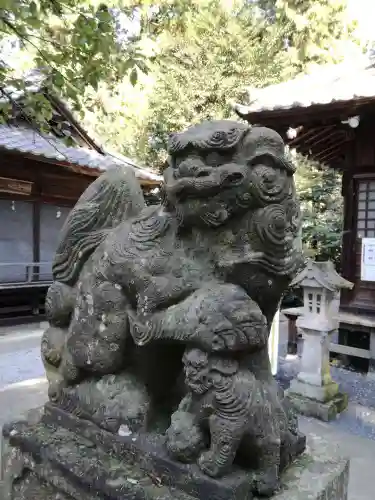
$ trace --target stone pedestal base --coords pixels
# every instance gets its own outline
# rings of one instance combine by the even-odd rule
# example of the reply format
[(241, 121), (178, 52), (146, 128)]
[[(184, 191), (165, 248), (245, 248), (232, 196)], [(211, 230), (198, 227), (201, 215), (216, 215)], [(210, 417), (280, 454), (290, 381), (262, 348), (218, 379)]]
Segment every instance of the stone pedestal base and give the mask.
[(287, 397), (294, 409), (300, 414), (320, 419), (327, 422), (336, 419), (337, 415), (346, 409), (348, 405), (348, 396), (343, 393), (338, 393), (330, 400), (326, 402), (319, 401), (297, 393), (288, 392)]
[(337, 415), (346, 409), (348, 404), (348, 398), (346, 394), (340, 392), (337, 384), (331, 380), (327, 383), (319, 386), (307, 383), (298, 378), (293, 380), (286, 394), (289, 400), (296, 411), (301, 414), (314, 417), (324, 421), (329, 421), (335, 419)]
[[(40, 422), (32, 425), (25, 422), (19, 422), (6, 427), (4, 433), (6, 444), (4, 461), (4, 485), (3, 498), (9, 500), (154, 500), (251, 500), (255, 498), (251, 493), (254, 474), (235, 468), (230, 475), (220, 480), (211, 479), (201, 473), (196, 466), (180, 464), (169, 459), (164, 452), (158, 436), (149, 436), (143, 441), (137, 436), (116, 436), (101, 430), (94, 425), (47, 406), (45, 414)], [(332, 456), (329, 445), (311, 437), (307, 450), (283, 474), (281, 490), (273, 496), (273, 500), (347, 500), (349, 461)]]

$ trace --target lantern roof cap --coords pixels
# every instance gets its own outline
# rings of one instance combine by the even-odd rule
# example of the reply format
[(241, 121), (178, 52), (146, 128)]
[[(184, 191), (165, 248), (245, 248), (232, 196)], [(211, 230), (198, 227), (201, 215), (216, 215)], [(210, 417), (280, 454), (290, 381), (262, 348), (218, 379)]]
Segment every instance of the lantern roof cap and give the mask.
[(353, 283), (345, 279), (337, 273), (333, 264), (332, 261), (316, 262), (309, 258), (306, 263), (306, 267), (295, 277), (290, 286), (312, 286), (312, 284), (315, 280), (317, 286), (332, 292), (338, 291), (340, 289), (352, 289), (354, 285)]

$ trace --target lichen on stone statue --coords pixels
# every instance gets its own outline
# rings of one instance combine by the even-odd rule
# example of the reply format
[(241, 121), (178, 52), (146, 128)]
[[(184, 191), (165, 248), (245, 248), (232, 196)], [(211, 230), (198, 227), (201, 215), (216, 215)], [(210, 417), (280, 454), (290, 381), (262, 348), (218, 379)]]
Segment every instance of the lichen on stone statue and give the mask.
[(125, 424), (132, 432), (147, 433), (163, 420), (167, 451), (177, 460), (196, 462), (205, 475), (224, 478), (235, 465), (255, 471), (254, 491), (269, 496), (277, 489), (281, 472), (305, 445), (280, 388), (271, 375), (268, 353), (268, 338), (271, 324), (283, 293), (299, 269), (302, 261), (299, 238), (300, 214), (293, 178), (294, 166), (286, 158), (282, 138), (273, 130), (230, 121), (208, 121), (170, 137), (168, 165), (164, 172), (163, 199), (161, 205), (146, 207), (134, 173), (124, 168), (109, 170), (96, 180), (81, 197), (65, 223), (53, 266), (54, 280), (47, 297), (47, 312), (50, 325), (43, 338), (42, 352), (50, 384), (50, 400), (62, 408), (91, 420), (101, 427), (115, 433)]

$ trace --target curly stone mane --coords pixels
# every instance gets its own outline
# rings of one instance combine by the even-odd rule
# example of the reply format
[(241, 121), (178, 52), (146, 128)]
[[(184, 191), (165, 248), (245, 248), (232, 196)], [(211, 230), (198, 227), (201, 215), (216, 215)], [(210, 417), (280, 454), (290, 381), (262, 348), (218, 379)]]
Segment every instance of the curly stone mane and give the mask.
[(206, 121), (192, 127), (181, 133), (171, 134), (168, 143), (168, 152), (172, 155), (177, 155), (182, 152), (189, 149), (212, 150), (229, 150), (235, 148), (250, 129), (249, 126), (241, 123), (227, 120), (228, 121)]
[(53, 266), (53, 276), (55, 281), (74, 286), (77, 280), (82, 267), (92, 253), (106, 237), (109, 231), (125, 220), (139, 213), (145, 205), (142, 190), (132, 170), (124, 167), (110, 169), (94, 181), (79, 199), (76, 205), (70, 213), (63, 227)]

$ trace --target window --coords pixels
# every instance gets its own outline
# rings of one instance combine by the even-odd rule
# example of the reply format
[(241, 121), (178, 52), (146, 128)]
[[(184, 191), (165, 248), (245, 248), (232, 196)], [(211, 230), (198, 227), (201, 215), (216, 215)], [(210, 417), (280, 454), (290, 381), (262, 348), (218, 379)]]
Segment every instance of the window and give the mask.
[(373, 181), (360, 181), (358, 184), (358, 197), (357, 220), (357, 235), (359, 238), (366, 237), (375, 237), (375, 180)]
[(309, 313), (316, 314), (321, 314), (324, 310), (324, 304), (323, 302), (325, 297), (324, 292), (319, 294), (318, 289), (311, 291), (305, 290), (304, 295), (304, 305)]
[(316, 312), (319, 314), (321, 310), (321, 305), (322, 299), (321, 294), (317, 294), (316, 299)]
[(310, 293), (308, 295), (308, 304), (309, 312), (312, 312), (313, 310), (313, 295), (314, 294)]

